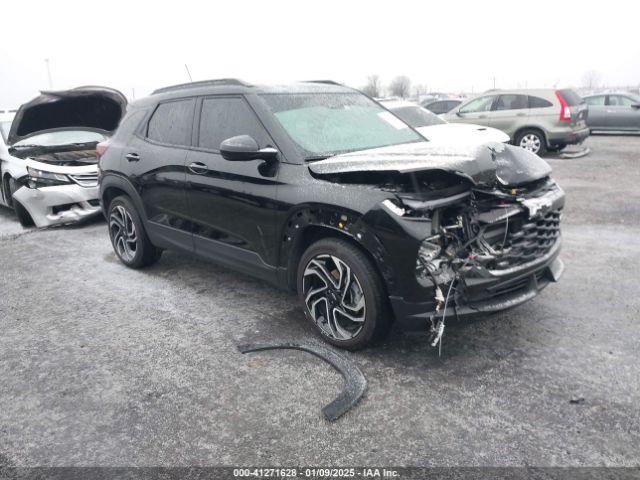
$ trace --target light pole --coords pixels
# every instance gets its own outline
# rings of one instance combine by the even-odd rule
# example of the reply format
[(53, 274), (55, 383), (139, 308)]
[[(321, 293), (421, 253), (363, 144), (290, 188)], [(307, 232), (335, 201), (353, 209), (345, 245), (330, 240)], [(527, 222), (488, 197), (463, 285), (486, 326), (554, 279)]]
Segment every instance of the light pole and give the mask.
[(53, 88), (52, 83), (52, 79), (50, 70), (49, 59), (47, 58), (46, 57), (45, 62), (48, 78), (48, 83), (50, 91)]

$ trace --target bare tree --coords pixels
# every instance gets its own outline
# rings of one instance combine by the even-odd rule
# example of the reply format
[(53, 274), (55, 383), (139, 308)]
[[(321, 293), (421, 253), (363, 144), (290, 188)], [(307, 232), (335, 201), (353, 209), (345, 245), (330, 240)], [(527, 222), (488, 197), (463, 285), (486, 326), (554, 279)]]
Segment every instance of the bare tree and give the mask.
[(423, 96), (427, 95), (428, 91), (427, 85), (425, 84), (418, 84), (413, 87), (414, 96), (419, 100)]
[(585, 72), (582, 79), (583, 81), (583, 87), (590, 90), (596, 89), (600, 86), (602, 79), (602, 75), (598, 71), (594, 70), (590, 70)]
[(367, 77), (367, 84), (362, 88), (362, 92), (371, 97), (380, 97), (382, 88), (381, 89), (381, 84), (379, 76), (374, 74)]
[(410, 95), (411, 81), (408, 76), (396, 76), (392, 81), (389, 87), (392, 95), (402, 98), (405, 98)]

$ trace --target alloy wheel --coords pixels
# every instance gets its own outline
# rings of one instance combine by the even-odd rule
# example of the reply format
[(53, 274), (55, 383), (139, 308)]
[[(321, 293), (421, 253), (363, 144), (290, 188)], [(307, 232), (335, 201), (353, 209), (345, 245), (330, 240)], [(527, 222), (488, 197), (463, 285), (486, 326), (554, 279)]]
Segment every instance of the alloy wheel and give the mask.
[(311, 259), (305, 268), (303, 276), (303, 290), (305, 305), (313, 320), (323, 333), (334, 339), (343, 341), (352, 339), (358, 335), (364, 326), (366, 315), (366, 304), (363, 289), (357, 277), (346, 263), (334, 255), (320, 254)]
[(131, 216), (123, 206), (118, 205), (111, 210), (109, 221), (109, 228), (112, 241), (117, 253), (124, 261), (129, 262), (133, 261), (137, 250), (137, 233)]
[(522, 137), (520, 143), (520, 147), (521, 147), (534, 153), (539, 153), (541, 145), (541, 140), (539, 136), (530, 133)]

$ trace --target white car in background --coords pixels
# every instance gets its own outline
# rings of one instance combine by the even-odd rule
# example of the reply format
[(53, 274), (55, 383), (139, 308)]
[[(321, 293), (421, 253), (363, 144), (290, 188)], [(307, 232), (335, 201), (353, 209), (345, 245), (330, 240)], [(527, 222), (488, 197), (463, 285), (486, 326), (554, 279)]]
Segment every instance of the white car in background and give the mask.
[(495, 142), (506, 143), (511, 139), (507, 134), (497, 129), (480, 125), (457, 123), (449, 123), (433, 113), (413, 102), (402, 100), (381, 100), (381, 104), (410, 126), (414, 128), (428, 140), (435, 143), (458, 144), (476, 144), (488, 142)]
[(0, 114), (0, 204), (13, 208), (20, 222), (26, 226), (34, 224), (38, 227), (72, 223), (97, 215), (101, 212), (97, 185), (98, 175), (98, 154), (96, 148), (99, 143), (106, 141), (116, 129), (126, 109), (127, 99), (119, 92), (108, 87), (77, 87), (66, 91), (45, 92), (22, 106), (15, 112)]

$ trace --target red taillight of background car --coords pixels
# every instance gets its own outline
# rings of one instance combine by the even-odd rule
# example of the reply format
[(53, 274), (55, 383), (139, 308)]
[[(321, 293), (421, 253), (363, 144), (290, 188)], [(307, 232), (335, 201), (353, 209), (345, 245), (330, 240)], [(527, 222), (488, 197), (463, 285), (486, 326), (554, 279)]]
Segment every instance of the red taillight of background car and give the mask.
[(570, 108), (560, 91), (556, 91), (555, 93), (559, 101), (561, 107), (559, 120), (562, 122), (571, 122), (571, 113)]
[(108, 140), (101, 142), (96, 145), (96, 153), (99, 160), (102, 156), (103, 156), (107, 149), (109, 144)]

